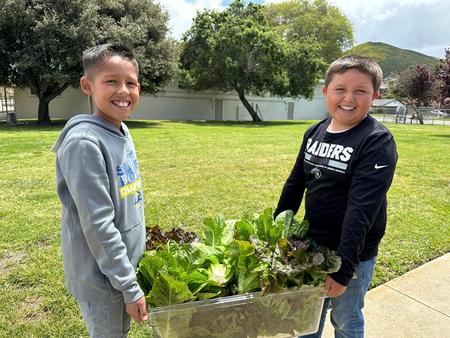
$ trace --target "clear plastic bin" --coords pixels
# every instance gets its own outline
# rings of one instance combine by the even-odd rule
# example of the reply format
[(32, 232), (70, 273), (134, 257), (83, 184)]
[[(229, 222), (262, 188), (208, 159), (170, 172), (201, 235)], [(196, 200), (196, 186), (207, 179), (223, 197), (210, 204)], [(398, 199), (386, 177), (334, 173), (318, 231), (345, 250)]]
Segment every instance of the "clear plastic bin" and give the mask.
[(270, 337), (283, 338), (295, 337), (317, 332), (321, 313), (324, 301), (324, 291), (322, 286), (316, 287), (305, 286), (263, 296), (260, 292), (212, 299), (149, 309), (149, 323), (153, 329), (154, 338), (266, 338)]

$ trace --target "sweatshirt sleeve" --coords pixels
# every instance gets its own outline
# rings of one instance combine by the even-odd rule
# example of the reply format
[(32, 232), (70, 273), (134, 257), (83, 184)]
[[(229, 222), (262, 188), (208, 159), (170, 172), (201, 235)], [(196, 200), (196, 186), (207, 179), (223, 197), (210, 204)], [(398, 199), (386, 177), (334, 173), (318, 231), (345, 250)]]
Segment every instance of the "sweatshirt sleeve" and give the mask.
[(393, 137), (388, 133), (379, 133), (370, 138), (360, 155), (355, 166), (348, 196), (348, 201), (344, 218), (340, 242), (337, 251), (342, 259), (342, 266), (339, 271), (330, 275), (334, 280), (343, 285), (347, 285), (353, 275), (356, 265), (360, 263), (358, 257), (364, 245), (365, 238), (381, 209), (386, 207), (386, 195), (392, 181), (397, 160), (397, 155), (396, 146)]
[(283, 188), (276, 208), (274, 214), (274, 218), (282, 212), (286, 210), (290, 210), (294, 211), (294, 214), (297, 213), (302, 201), (305, 188), (305, 178), (303, 166), (305, 143), (304, 139), (302, 145), (298, 154), (293, 168)]
[(77, 208), (83, 233), (85, 237), (90, 250), (101, 271), (110, 281), (113, 287), (123, 293), (125, 303), (132, 303), (144, 295), (137, 282), (134, 269), (128, 258), (126, 247), (122, 240), (121, 235), (114, 223), (115, 212), (113, 203), (110, 194), (110, 184), (103, 155), (99, 146), (95, 141), (87, 139), (76, 139), (68, 142), (65, 146), (65, 150), (59, 154), (59, 160), (62, 173), (65, 178), (71, 195)]

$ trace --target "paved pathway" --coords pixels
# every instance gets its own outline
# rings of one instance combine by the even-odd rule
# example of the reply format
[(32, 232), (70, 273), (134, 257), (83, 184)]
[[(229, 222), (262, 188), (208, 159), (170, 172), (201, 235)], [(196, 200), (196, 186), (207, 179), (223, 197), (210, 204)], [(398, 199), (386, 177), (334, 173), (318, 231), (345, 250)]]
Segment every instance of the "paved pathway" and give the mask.
[[(366, 297), (365, 304), (366, 328), (365, 338), (450, 338), (450, 252), (443, 256), (425, 264), (395, 279), (369, 291)], [(335, 336), (328, 318), (322, 338), (331, 338)]]

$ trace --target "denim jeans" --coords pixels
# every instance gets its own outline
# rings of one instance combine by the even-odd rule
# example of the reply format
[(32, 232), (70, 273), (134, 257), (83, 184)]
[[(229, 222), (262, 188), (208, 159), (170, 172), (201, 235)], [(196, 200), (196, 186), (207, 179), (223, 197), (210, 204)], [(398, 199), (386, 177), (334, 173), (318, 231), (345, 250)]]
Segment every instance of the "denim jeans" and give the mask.
[(366, 261), (362, 261), (355, 269), (356, 278), (350, 281), (344, 294), (338, 297), (325, 299), (324, 306), (322, 313), (318, 333), (302, 336), (300, 338), (320, 338), (323, 330), (328, 309), (331, 308), (330, 319), (335, 331), (335, 338), (364, 338), (364, 319), (362, 309), (364, 306), (364, 298), (372, 279), (376, 260), (376, 257)]
[(88, 331), (91, 338), (123, 338), (127, 337), (130, 326), (130, 317), (126, 312), (124, 301), (122, 296), (121, 295), (103, 302), (93, 302), (77, 300), (83, 318)]

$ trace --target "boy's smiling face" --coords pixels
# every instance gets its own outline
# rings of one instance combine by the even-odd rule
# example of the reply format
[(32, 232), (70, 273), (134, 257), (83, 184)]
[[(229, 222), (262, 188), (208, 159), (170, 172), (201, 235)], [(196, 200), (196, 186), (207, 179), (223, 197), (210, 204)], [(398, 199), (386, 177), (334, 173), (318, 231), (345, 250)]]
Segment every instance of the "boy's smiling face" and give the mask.
[(327, 107), (328, 111), (332, 118), (330, 126), (332, 131), (340, 131), (348, 129), (356, 125), (365, 118), (372, 104), (372, 101), (379, 96), (379, 91), (375, 92), (374, 89), (371, 76), (354, 68), (351, 68), (343, 72), (334, 74), (328, 86), (321, 89), (326, 97)]
[(115, 55), (104, 60), (91, 74), (83, 76), (80, 81), (81, 89), (88, 95), (92, 96), (95, 106), (94, 114), (105, 119), (119, 128), (122, 122), (128, 118), (135, 109), (138, 103), (139, 99), (140, 86), (135, 65), (129, 60)]

